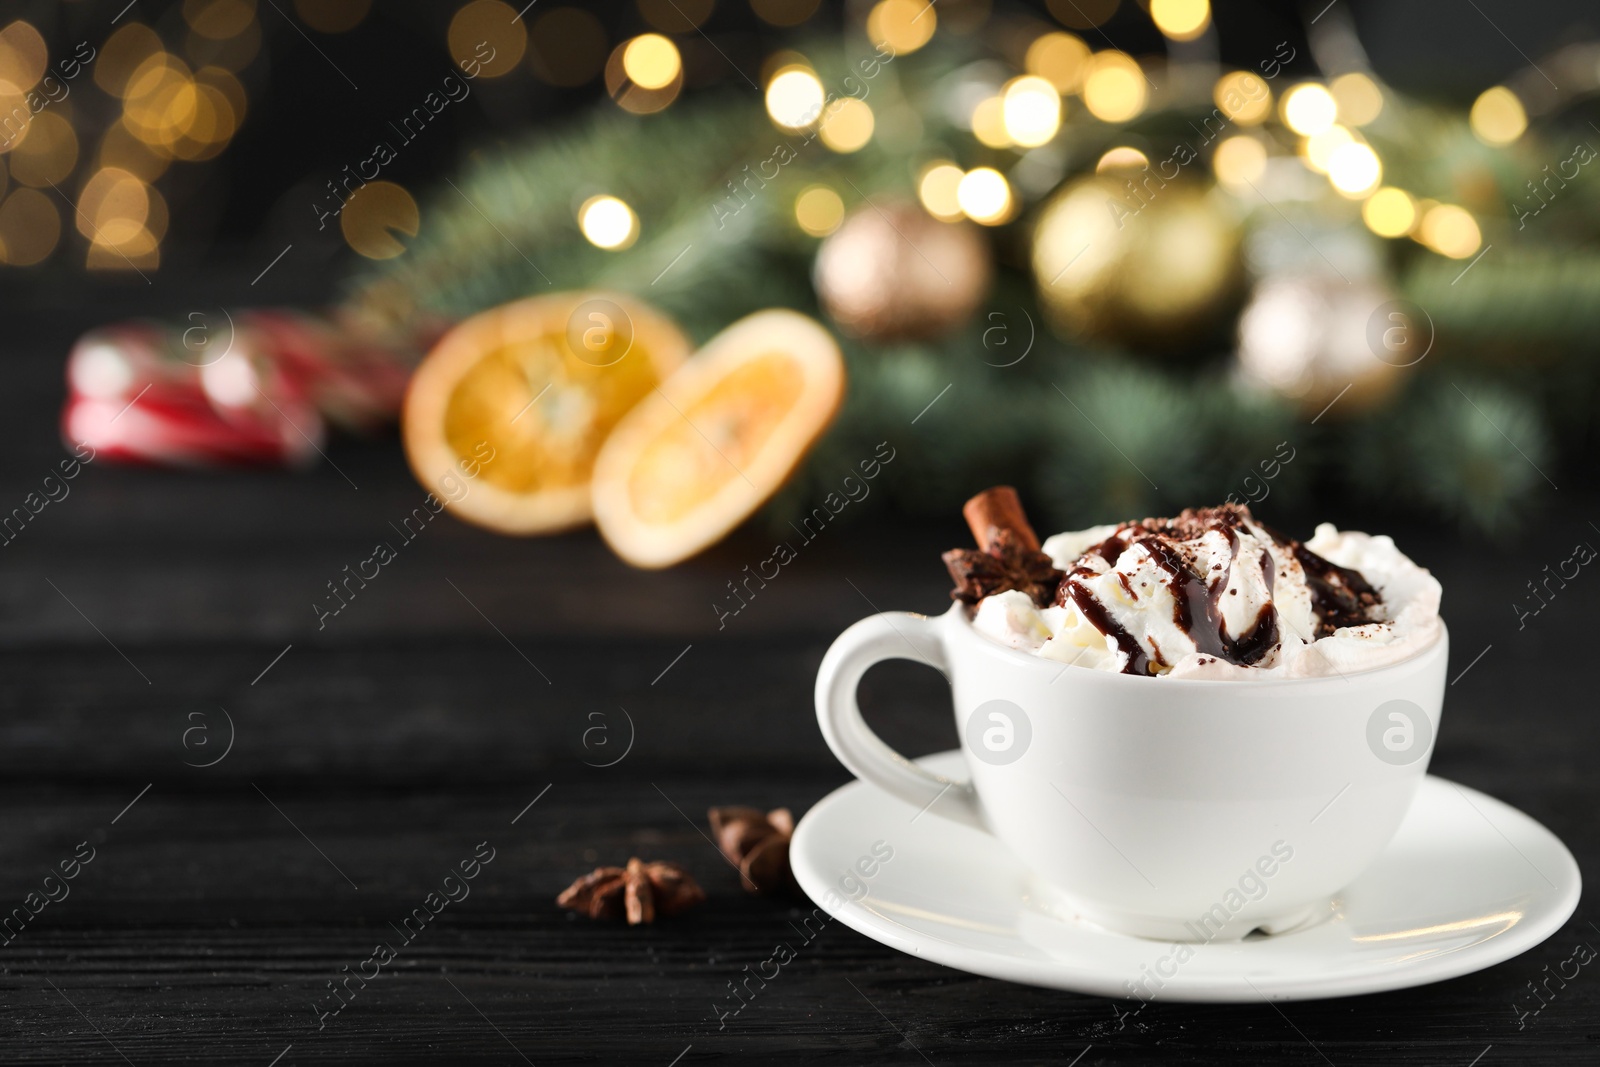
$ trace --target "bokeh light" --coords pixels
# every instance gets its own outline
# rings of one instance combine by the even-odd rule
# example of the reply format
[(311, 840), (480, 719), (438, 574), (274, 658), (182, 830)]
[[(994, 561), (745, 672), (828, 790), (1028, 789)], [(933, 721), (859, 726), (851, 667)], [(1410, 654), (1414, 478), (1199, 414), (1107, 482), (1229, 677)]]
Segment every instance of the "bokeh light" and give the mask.
[(341, 231), (348, 245), (359, 254), (370, 259), (388, 259), (401, 255), (407, 247), (395, 236), (395, 232), (414, 237), (420, 228), (420, 214), (416, 203), (409, 192), (399, 185), (388, 181), (378, 180), (359, 187), (346, 202), (340, 214)]
[(845, 97), (837, 100), (827, 109), (820, 130), (820, 138), (827, 147), (836, 152), (851, 153), (863, 148), (871, 139), (875, 126), (875, 116), (869, 105), (857, 98)]
[(1228, 188), (1248, 188), (1261, 178), (1265, 172), (1268, 152), (1262, 142), (1251, 136), (1238, 135), (1221, 140), (1214, 151), (1212, 163), (1218, 181)]
[(1314, 136), (1304, 139), (1301, 146), (1302, 156), (1307, 166), (1318, 173), (1326, 175), (1329, 171), (1330, 161), (1335, 151), (1355, 140), (1350, 130), (1335, 123)]
[(1368, 144), (1353, 141), (1335, 149), (1329, 158), (1328, 167), (1328, 176), (1335, 189), (1344, 196), (1352, 198), (1361, 198), (1377, 187), (1382, 177), (1382, 165), (1376, 153)]
[(85, 264), (92, 269), (133, 269), (158, 266), (160, 241), (165, 236), (168, 218), (164, 198), (136, 175), (120, 168), (106, 167), (95, 172), (84, 185), (78, 197), (75, 215), (76, 228), (91, 242)]
[(1281, 115), (1284, 122), (1292, 131), (1306, 137), (1312, 137), (1329, 129), (1337, 120), (1337, 106), (1333, 97), (1324, 86), (1316, 83), (1302, 83), (1291, 88), (1284, 96), (1281, 102)]
[(867, 34), (874, 45), (897, 55), (913, 52), (925, 45), (935, 32), (937, 21), (934, 5), (926, 0), (880, 0), (869, 13), (866, 24)]
[(645, 89), (658, 90), (672, 84), (680, 75), (682, 67), (679, 51), (673, 42), (660, 34), (651, 33), (638, 36), (629, 41), (624, 48), (622, 59), (623, 70), (633, 82)]
[(100, 49), (93, 67), (93, 77), (96, 84), (107, 93), (120, 97), (125, 94), (127, 85), (136, 70), (150, 57), (164, 51), (161, 39), (151, 28), (139, 23), (129, 23), (114, 31)]
[(317, 31), (328, 34), (347, 32), (360, 24), (370, 11), (372, 0), (295, 0), (295, 10), (301, 20)]
[(256, 16), (256, 0), (185, 0), (183, 7), (183, 17), (193, 31), (203, 37), (215, 40), (222, 40), (239, 35)]
[(1403, 190), (1395, 187), (1383, 187), (1372, 194), (1363, 205), (1363, 221), (1372, 232), (1383, 237), (1399, 237), (1410, 233), (1415, 225), (1417, 216), (1416, 206), (1411, 196)]
[[(527, 47), (528, 31), (526, 23), (521, 20), (516, 9), (500, 0), (471, 0), (452, 16), (447, 35), (448, 47), (453, 60), (459, 65), (471, 62), (477, 63), (480, 76), (490, 78), (499, 77), (513, 70), (521, 60)], [(480, 46), (490, 51), (480, 52)]]
[(1100, 173), (1124, 169), (1143, 169), (1149, 167), (1149, 160), (1144, 152), (1130, 146), (1116, 146), (1103, 153), (1095, 165), (1095, 172)]
[(1257, 125), (1270, 116), (1272, 109), (1272, 96), (1270, 88), (1261, 76), (1249, 71), (1233, 71), (1221, 77), (1213, 88), (1213, 96), (1216, 106), (1229, 120), (1244, 126)]
[(958, 190), (965, 173), (959, 166), (947, 161), (936, 161), (924, 167), (918, 179), (918, 196), (923, 208), (936, 218), (948, 222), (959, 220), (964, 214), (959, 199)]
[(14, 266), (31, 266), (46, 259), (55, 248), (60, 238), (60, 219), (54, 201), (38, 190), (24, 187), (14, 190), (0, 205), (0, 262)]
[(782, 27), (792, 27), (804, 22), (814, 15), (821, 0), (751, 0), (751, 7), (759, 18), (772, 25)]
[(1117, 51), (1103, 51), (1091, 56), (1082, 89), (1082, 95), (1085, 106), (1096, 118), (1109, 123), (1129, 121), (1144, 110), (1147, 87), (1142, 70), (1132, 57)]
[(795, 220), (804, 232), (815, 237), (823, 237), (837, 230), (843, 221), (845, 213), (844, 203), (838, 193), (828, 186), (818, 184), (806, 187), (795, 200)]
[(1012, 216), (1013, 200), (1009, 184), (1003, 175), (993, 168), (979, 167), (967, 172), (957, 186), (957, 200), (964, 214), (969, 218), (984, 225), (998, 225), (1008, 220)]
[(98, 166), (125, 169), (147, 183), (155, 181), (166, 171), (172, 159), (167, 153), (158, 151), (136, 136), (125, 122), (120, 119), (110, 125), (102, 136), (97, 161)]
[(169, 148), (175, 157), (188, 161), (196, 161), (211, 158), (221, 152), (236, 130), (238, 121), (229, 97), (215, 85), (202, 82), (197, 79), (190, 88), (195, 97), (192, 116), (182, 124)]
[(222, 40), (211, 39), (192, 31), (187, 35), (184, 51), (187, 58), (194, 66), (214, 66), (234, 72), (242, 71), (252, 63), (259, 51), (262, 35), (259, 21), (251, 21), (238, 35)]
[(1339, 121), (1348, 126), (1361, 127), (1373, 121), (1381, 114), (1383, 106), (1382, 92), (1371, 78), (1361, 72), (1353, 72), (1336, 77), (1330, 84), (1329, 89), (1335, 101)]
[(1051, 14), (1064, 25), (1077, 30), (1086, 30), (1099, 27), (1115, 13), (1119, 5), (1119, 0), (1047, 0), (1047, 7)]
[(578, 211), (578, 223), (583, 234), (590, 243), (604, 250), (622, 250), (632, 246), (639, 234), (638, 218), (628, 204), (613, 195), (597, 195), (586, 200)]
[(1482, 242), (1480, 229), (1471, 214), (1459, 206), (1448, 204), (1438, 204), (1428, 209), (1422, 217), (1416, 238), (1431, 250), (1450, 258), (1466, 258), (1477, 252)]
[(125, 83), (123, 95), (123, 119), (136, 136), (150, 145), (168, 149), (196, 119), (198, 106), (191, 70), (181, 58), (166, 52), (158, 52), (141, 62)]
[(974, 108), (970, 118), (971, 129), (976, 139), (987, 147), (996, 148), (1006, 148), (1012, 145), (1005, 123), (1004, 99), (998, 95), (981, 99)]
[[(125, 79), (118, 77), (123, 98), (122, 125), (156, 157), (197, 161), (212, 158), (226, 146), (242, 120), (246, 97), (242, 86), (231, 72), (212, 66), (195, 75), (181, 57), (159, 50), (143, 59)], [(141, 36), (135, 35), (131, 39), (136, 46)], [(145, 164), (135, 169), (151, 169)]]
[(1073, 34), (1064, 32), (1050, 32), (1039, 37), (1029, 46), (1023, 65), (1028, 73), (1047, 79), (1061, 94), (1079, 92), (1085, 74), (1091, 50), (1083, 40)]
[(1174, 40), (1185, 41), (1193, 40), (1203, 34), (1210, 24), (1211, 12), (1208, 0), (1150, 0), (1150, 16), (1163, 34)]
[[(122, 168), (103, 167), (90, 176), (79, 193), (74, 219), (78, 232), (91, 241), (111, 245), (124, 238), (129, 227), (142, 227), (150, 213), (151, 199), (149, 186), (136, 175)], [(109, 234), (105, 233), (108, 226), (113, 231)]]
[(1026, 75), (1010, 80), (1002, 92), (1002, 115), (1007, 136), (1014, 143), (1023, 147), (1035, 147), (1048, 143), (1056, 134), (1060, 127), (1062, 114), (1062, 101), (1054, 85), (1042, 76)]
[(1523, 105), (1513, 92), (1504, 86), (1496, 86), (1485, 91), (1475, 100), (1470, 113), (1470, 125), (1475, 135), (1483, 142), (1492, 146), (1508, 145), (1520, 138), (1527, 128), (1527, 116)]
[(57, 184), (67, 179), (76, 165), (80, 148), (72, 125), (54, 108), (35, 114), (26, 128), (25, 135), (16, 142), (10, 155), (11, 177), (19, 183), (39, 187)]
[(822, 83), (810, 69), (792, 65), (780, 71), (769, 82), (765, 96), (766, 107), (770, 117), (779, 126), (790, 129), (805, 129), (819, 120), (825, 97)]
[(214, 66), (207, 66), (196, 71), (194, 76), (197, 83), (217, 90), (227, 101), (232, 111), (235, 124), (242, 123), (248, 107), (247, 95), (243, 86), (230, 70)]
[(0, 78), (13, 92), (22, 93), (32, 88), (44, 75), (48, 61), (48, 53), (44, 40), (32, 25), (24, 21), (15, 21), (0, 30)]
[[(650, 114), (663, 110), (678, 97), (683, 85), (681, 61), (672, 64), (672, 77), (658, 89), (636, 83), (628, 73), (626, 67), (630, 48), (639, 38), (618, 45), (612, 52), (605, 65), (605, 85), (610, 96), (623, 109), (636, 114)], [(653, 81), (666, 72), (665, 56), (650, 56), (651, 47), (647, 45), (644, 56), (636, 59), (636, 66), (642, 68), (641, 73)], [(673, 46), (673, 61), (679, 60), (675, 46)]]
[(566, 88), (584, 85), (598, 75), (606, 61), (608, 40), (604, 27), (594, 15), (578, 8), (560, 7), (546, 12), (534, 19), (529, 29), (529, 63), (536, 77), (550, 85)]

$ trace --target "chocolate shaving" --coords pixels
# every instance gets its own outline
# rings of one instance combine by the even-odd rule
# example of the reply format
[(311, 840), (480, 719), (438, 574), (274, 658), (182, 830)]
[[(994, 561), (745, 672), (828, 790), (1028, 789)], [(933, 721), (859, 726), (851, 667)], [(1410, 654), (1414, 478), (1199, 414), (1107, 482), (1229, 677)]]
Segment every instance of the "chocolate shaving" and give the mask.
[(653, 922), (657, 916), (671, 916), (685, 911), (707, 899), (705, 893), (688, 873), (676, 864), (665, 862), (646, 862), (631, 857), (625, 868), (601, 867), (577, 880), (559, 895), (556, 902), (559, 906), (584, 914), (593, 919), (612, 919), (625, 916), (629, 926)]
[(1041, 608), (1050, 604), (1064, 575), (1040, 549), (1038, 538), (1023, 512), (1015, 490), (1004, 486), (989, 489), (969, 500), (962, 510), (979, 545), (978, 549), (950, 549), (941, 556), (955, 585), (951, 598), (970, 605), (997, 593), (1014, 589), (1025, 593)]

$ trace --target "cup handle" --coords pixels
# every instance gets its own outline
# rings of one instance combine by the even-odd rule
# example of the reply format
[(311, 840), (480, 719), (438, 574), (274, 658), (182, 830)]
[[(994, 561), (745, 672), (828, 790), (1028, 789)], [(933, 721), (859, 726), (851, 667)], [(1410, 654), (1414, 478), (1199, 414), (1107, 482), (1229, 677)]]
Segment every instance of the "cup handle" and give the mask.
[(885, 612), (863, 619), (844, 631), (829, 648), (819, 670), (815, 693), (817, 715), (824, 738), (836, 757), (857, 777), (924, 811), (987, 831), (972, 784), (950, 779), (923, 769), (888, 746), (864, 723), (856, 697), (860, 680), (870, 666), (887, 659), (906, 659), (929, 665), (949, 675), (939, 619), (907, 612)]

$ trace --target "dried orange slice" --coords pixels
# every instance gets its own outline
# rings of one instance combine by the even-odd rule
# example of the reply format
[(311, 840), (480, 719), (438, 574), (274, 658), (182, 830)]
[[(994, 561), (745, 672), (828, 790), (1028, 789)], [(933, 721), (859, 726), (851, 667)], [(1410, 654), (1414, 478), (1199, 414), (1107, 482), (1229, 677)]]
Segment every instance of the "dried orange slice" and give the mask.
[(616, 422), (685, 360), (690, 345), (671, 321), (642, 303), (614, 293), (569, 292), (520, 300), (468, 318), (445, 335), (418, 368), (409, 387), (403, 411), (403, 434), (409, 462), (416, 477), (459, 517), (511, 535), (549, 532), (581, 524), (591, 519), (590, 479), (595, 456)]
[(774, 309), (755, 313), (724, 330), (619, 422), (595, 461), (593, 488), (594, 514), (602, 535), (623, 560), (643, 568), (666, 567), (693, 555), (724, 537), (778, 489), (834, 416), (843, 394), (845, 377), (842, 357), (832, 336), (814, 320), (791, 311)]

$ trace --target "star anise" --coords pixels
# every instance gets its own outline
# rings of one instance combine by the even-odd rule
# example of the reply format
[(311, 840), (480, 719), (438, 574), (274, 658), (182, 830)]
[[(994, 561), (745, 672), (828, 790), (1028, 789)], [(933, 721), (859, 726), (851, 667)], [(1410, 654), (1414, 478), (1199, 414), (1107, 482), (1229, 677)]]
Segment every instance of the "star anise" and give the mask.
[(1043, 551), (1027, 548), (1011, 530), (991, 526), (987, 549), (955, 549), (945, 552), (942, 558), (956, 587), (951, 594), (952, 598), (968, 604), (975, 604), (984, 597), (1008, 590), (1019, 590), (1029, 595), (1038, 606), (1045, 607), (1051, 602), (1064, 575)]
[(625, 867), (600, 867), (580, 878), (559, 895), (556, 902), (559, 906), (585, 914), (593, 919), (625, 917), (630, 926), (653, 922), (657, 916), (669, 916), (683, 912), (705, 900), (705, 893), (684, 869), (670, 862), (646, 862), (631, 857)]
[(988, 595), (1017, 589), (1029, 595), (1040, 608), (1050, 604), (1064, 575), (1040, 548), (1040, 543), (1022, 509), (1018, 495), (1011, 487), (997, 486), (976, 495), (964, 504), (963, 513), (978, 545), (978, 549), (952, 549), (941, 556), (956, 586), (951, 598), (973, 605)]
[(756, 808), (734, 806), (710, 808), (708, 818), (712, 834), (723, 854), (740, 871), (743, 887), (750, 893), (774, 893), (792, 889), (796, 885), (789, 862), (789, 847), (794, 828), (792, 813), (786, 807), (764, 813)]

